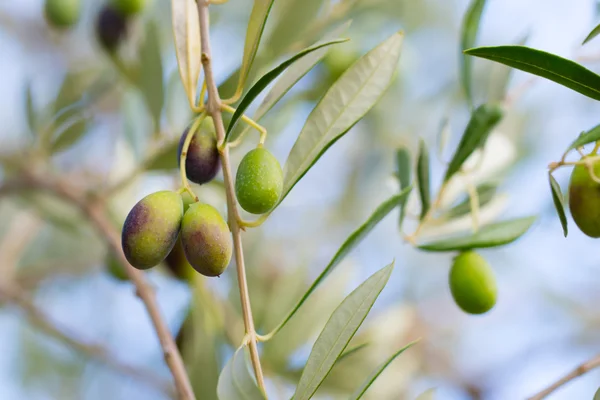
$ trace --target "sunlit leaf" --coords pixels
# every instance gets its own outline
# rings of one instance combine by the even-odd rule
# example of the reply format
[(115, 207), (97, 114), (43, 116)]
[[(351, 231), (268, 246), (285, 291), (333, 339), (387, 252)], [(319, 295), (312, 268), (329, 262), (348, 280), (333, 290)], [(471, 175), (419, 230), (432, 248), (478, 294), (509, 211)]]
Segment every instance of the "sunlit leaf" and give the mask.
[(581, 133), (573, 143), (568, 147), (567, 151), (583, 146), (587, 144), (595, 142), (600, 140), (600, 124), (593, 128), (588, 131)]
[[(465, 15), (463, 22), (461, 36), (461, 52), (471, 48), (475, 45), (475, 43), (479, 28), (482, 13), (486, 3), (486, 0), (472, 0), (472, 1)], [(472, 83), (472, 60), (468, 57), (461, 54), (461, 75), (463, 87), (468, 102), (471, 106), (473, 103), (473, 97), (471, 85)]]
[(312, 349), (292, 400), (307, 400), (311, 398), (331, 370), (336, 361), (342, 353), (364, 320), (389, 279), (393, 269), (393, 263), (374, 274), (351, 293), (344, 300), (333, 313), (315, 343)]
[(280, 202), (285, 198), (290, 191), (330, 146), (342, 136), (376, 104), (390, 84), (398, 63), (403, 37), (403, 33), (396, 33), (361, 58), (346, 71), (330, 88), (309, 116), (289, 155), (284, 168), (284, 187)]
[(564, 236), (567, 237), (568, 233), (568, 229), (567, 220), (565, 212), (565, 200), (562, 192), (560, 186), (550, 172), (548, 175), (554, 205), (558, 215), (563, 231)]
[(437, 252), (458, 251), (479, 248), (485, 248), (501, 246), (513, 242), (527, 232), (527, 231), (536, 219), (535, 217), (525, 217), (487, 225), (483, 227), (476, 233), (436, 241), (418, 246), (421, 250)]
[(356, 400), (360, 399), (379, 376), (396, 358), (406, 350), (414, 345), (416, 341), (410, 343), (399, 350), (390, 357), (377, 368), (367, 379), (349, 398), (349, 400)]
[[(399, 181), (401, 190), (405, 189), (410, 185), (411, 181), (412, 168), (411, 167), (411, 156), (409, 151), (407, 147), (401, 146), (396, 152), (396, 158), (397, 174)], [(406, 204), (409, 196), (406, 196), (401, 199), (399, 206), (400, 206), (399, 220), (398, 224), (401, 229), (404, 220)]]
[[(496, 183), (487, 182), (477, 186), (476, 190), (478, 197), (479, 208), (482, 208), (490, 202), (494, 197), (498, 188)], [(469, 198), (467, 198), (455, 206), (449, 209), (445, 214), (448, 219), (452, 219), (456, 218), (461, 217), (471, 212), (471, 202)]]
[(140, 52), (140, 65), (139, 86), (142, 92), (147, 105), (154, 122), (154, 126), (155, 130), (159, 130), (162, 110), (164, 102), (164, 93), (163, 72), (158, 30), (158, 26), (154, 21), (150, 21), (147, 25), (144, 43), (141, 47)]
[(485, 104), (478, 107), (473, 111), (469, 122), (466, 128), (455, 152), (448, 166), (445, 176), (444, 181), (448, 181), (453, 175), (459, 171), (463, 164), (474, 151), (484, 145), (491, 132), (501, 119), (503, 114), (502, 110), (498, 106)]
[(418, 186), (421, 203), (421, 213), (420, 218), (423, 219), (429, 210), (430, 206), (430, 182), (429, 159), (429, 154), (425, 143), (421, 138), (419, 145), (419, 153), (417, 163), (417, 176)]
[(303, 50), (291, 57), (261, 77), (251, 88), (241, 101), (233, 115), (227, 129), (225, 140), (229, 142), (232, 130), (247, 108), (258, 95), (275, 79), (284, 71), (296, 61), (305, 56), (321, 48), (346, 41), (348, 39), (338, 39), (330, 41), (321, 42)]
[(201, 53), (200, 32), (197, 5), (194, 0), (172, 0), (172, 22), (176, 53), (181, 80), (185, 89), (190, 105), (195, 105), (196, 103), (198, 80), (201, 68)]
[(496, 47), (482, 47), (466, 50), (466, 54), (487, 59), (546, 78), (596, 100), (600, 100), (600, 76), (589, 70), (577, 63), (553, 54), (524, 46), (498, 46)]
[(600, 24), (598, 24), (588, 35), (584, 40), (582, 43), (582, 45), (583, 45), (590, 41), (600, 34)]
[(249, 357), (247, 347), (244, 345), (236, 350), (232, 357), (222, 371), (218, 381), (217, 392), (219, 400), (262, 400), (265, 398), (258, 387), (249, 368), (247, 358)]

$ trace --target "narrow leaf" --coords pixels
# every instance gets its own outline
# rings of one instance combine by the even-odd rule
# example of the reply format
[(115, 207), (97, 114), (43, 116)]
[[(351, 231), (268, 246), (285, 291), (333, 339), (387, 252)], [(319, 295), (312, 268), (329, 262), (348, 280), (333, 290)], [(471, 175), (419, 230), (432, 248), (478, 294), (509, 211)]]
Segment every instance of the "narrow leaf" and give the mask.
[[(315, 20), (318, 16), (319, 11), (323, 6), (326, 0), (286, 0), (284, 1), (278, 1), (277, 23), (270, 33), (269, 39), (267, 43), (270, 51), (276, 55), (280, 54), (292, 45), (300, 37), (305, 37), (314, 32), (308, 32), (307, 29)], [(316, 35), (321, 34), (317, 30)]]
[(285, 61), (261, 77), (252, 87), (240, 102), (230, 121), (226, 134), (225, 140), (229, 141), (233, 129), (247, 108), (258, 95), (275, 79), (287, 68), (297, 60), (317, 50), (330, 45), (347, 41), (347, 39), (337, 39), (331, 41), (318, 43), (301, 51)]
[(414, 341), (405, 346), (399, 350), (390, 357), (375, 370), (368, 378), (349, 398), (349, 400), (356, 400), (360, 399), (379, 376), (396, 358), (406, 350), (416, 344), (416, 341)]
[(61, 126), (56, 131), (55, 137), (52, 142), (50, 147), (51, 153), (57, 153), (65, 150), (76, 144), (81, 139), (82, 139), (87, 130), (88, 123), (90, 118), (79, 115), (75, 115), (63, 122)]
[(236, 350), (229, 362), (226, 364), (219, 377), (217, 388), (217, 393), (219, 400), (262, 400), (265, 398), (258, 387), (249, 369), (247, 360), (248, 356), (248, 351), (245, 345)]
[(310, 399), (327, 376), (335, 363), (359, 328), (386, 284), (393, 270), (394, 263), (392, 263), (374, 274), (351, 293), (344, 300), (333, 313), (315, 343), (310, 354), (292, 400), (306, 400)]
[(600, 34), (600, 24), (598, 24), (588, 35), (584, 40), (582, 43), (582, 45), (583, 45), (590, 41)]
[(368, 219), (356, 230), (348, 237), (325, 268), (290, 312), (284, 319), (269, 335), (273, 335), (283, 328), (285, 325), (294, 315), (307, 299), (318, 286), (339, 263), (344, 259), (346, 255), (350, 253), (375, 227), (380, 222), (397, 206), (403, 197), (408, 197), (412, 187), (408, 187), (399, 194), (392, 197), (380, 205)]
[(164, 99), (163, 74), (162, 62), (159, 44), (158, 27), (156, 23), (152, 21), (147, 24), (145, 40), (140, 50), (140, 68), (139, 85), (155, 125), (155, 130), (160, 130), (160, 122)]
[(571, 144), (567, 150), (567, 152), (571, 150), (585, 145), (600, 140), (600, 124), (593, 128), (588, 131), (581, 133), (575, 141)]
[(341, 137), (369, 111), (379, 100), (390, 84), (398, 63), (403, 37), (403, 33), (397, 33), (392, 36), (355, 62), (330, 88), (309, 116), (289, 155), (284, 168), (284, 187), (280, 202), (285, 198), (290, 191), (330, 146)]
[[(488, 94), (488, 102), (502, 102), (506, 97), (507, 91), (511, 76), (514, 69), (503, 64), (495, 63), (489, 73), (490, 88)], [(525, 34), (519, 39), (515, 41), (515, 44), (523, 46), (527, 42), (529, 35)]]
[(340, 356), (337, 361), (338, 363), (342, 360), (358, 352), (363, 349), (369, 345), (369, 343), (362, 343), (344, 351)]
[(466, 57), (462, 52), (463, 51), (472, 48), (475, 44), (479, 28), (482, 13), (486, 3), (486, 0), (473, 0), (470, 5), (465, 15), (462, 27), (461, 38), (461, 74), (462, 82), (468, 104), (472, 106), (473, 104), (473, 98), (471, 85), (472, 83), (472, 61), (470, 57)]
[(459, 171), (463, 164), (474, 151), (484, 145), (491, 132), (501, 119), (503, 114), (501, 109), (494, 105), (484, 104), (475, 109), (472, 113), (471, 118), (465, 130), (457, 148), (448, 166), (444, 181), (448, 181), (453, 175)]
[[(410, 184), (412, 171), (411, 170), (411, 157), (408, 148), (401, 146), (396, 152), (396, 156), (397, 174), (399, 181), (401, 190), (406, 189)], [(401, 229), (405, 216), (406, 212), (405, 210), (408, 197), (407, 195), (400, 200), (400, 209), (398, 225)]]
[(197, 88), (201, 67), (201, 53), (200, 32), (197, 5), (194, 0), (172, 0), (172, 22), (176, 54), (181, 80), (189, 101), (190, 105), (195, 106), (196, 102)]
[(549, 173), (548, 176), (554, 205), (560, 220), (563, 231), (564, 236), (567, 237), (568, 233), (568, 229), (567, 220), (565, 212), (565, 200), (562, 193), (560, 186), (551, 173)]
[(513, 242), (527, 232), (527, 231), (536, 219), (535, 217), (526, 217), (524, 218), (514, 219), (488, 225), (483, 227), (477, 232), (473, 234), (463, 236), (459, 236), (421, 245), (418, 248), (425, 251), (439, 252), (458, 251), (479, 248), (487, 248), (501, 246)]
[(29, 130), (32, 136), (37, 136), (37, 118), (35, 108), (33, 102), (32, 87), (30, 82), (27, 82), (25, 89), (25, 104), (26, 118)]
[(249, 74), (251, 68), (257, 53), (266, 22), (273, 4), (274, 0), (254, 0), (254, 4), (247, 27), (243, 58), (239, 81), (243, 87)]
[[(476, 190), (478, 197), (479, 203), (479, 207), (482, 208), (490, 202), (494, 197), (496, 193), (497, 189), (497, 184), (488, 182), (477, 186)], [(446, 218), (451, 219), (461, 217), (471, 212), (471, 202), (468, 196), (467, 198), (455, 206), (448, 210), (445, 214)]]
[(572, 61), (553, 54), (524, 46), (499, 46), (495, 47), (482, 47), (466, 50), (466, 54), (487, 59), (546, 78), (596, 100), (600, 100), (600, 76), (589, 70), (579, 64)]
[(417, 164), (417, 177), (419, 192), (421, 203), (421, 213), (420, 218), (423, 219), (429, 210), (430, 206), (430, 182), (429, 159), (429, 154), (425, 143), (421, 138), (420, 142), (418, 159)]

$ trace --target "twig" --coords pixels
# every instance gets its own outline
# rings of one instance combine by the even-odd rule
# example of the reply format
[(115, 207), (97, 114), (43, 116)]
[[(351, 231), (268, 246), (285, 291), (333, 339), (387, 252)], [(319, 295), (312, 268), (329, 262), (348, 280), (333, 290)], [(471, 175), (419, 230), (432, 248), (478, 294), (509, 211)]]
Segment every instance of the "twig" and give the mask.
[[(237, 275), (241, 301), (243, 317), (251, 360), (259, 388), (265, 393), (264, 379), (258, 351), (257, 338), (253, 320), (247, 283), (242, 244), (237, 203), (234, 191), (228, 148), (226, 145), (220, 153), (221, 162), (223, 171), (227, 202), (229, 226), (232, 233), (236, 263)], [(209, 3), (205, 0), (197, 0), (201, 40), (201, 58), (207, 87), (208, 99), (206, 110), (213, 120), (215, 126), (218, 143), (224, 142), (225, 130), (221, 112), (221, 100), (212, 70), (209, 30), (209, 14), (208, 9)]]
[(533, 396), (527, 400), (539, 400), (543, 399), (549, 395), (562, 386), (568, 383), (572, 380), (583, 375), (591, 370), (595, 368), (600, 367), (600, 354), (590, 360), (580, 365), (568, 374), (563, 377), (549, 386), (545, 389)]

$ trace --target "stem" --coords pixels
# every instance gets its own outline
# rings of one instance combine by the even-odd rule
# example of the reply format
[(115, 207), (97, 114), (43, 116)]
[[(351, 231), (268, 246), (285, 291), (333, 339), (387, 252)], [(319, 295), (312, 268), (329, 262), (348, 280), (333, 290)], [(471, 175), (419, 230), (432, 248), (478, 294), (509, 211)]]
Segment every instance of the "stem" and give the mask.
[[(248, 345), (251, 360), (258, 386), (266, 394), (264, 379), (258, 351), (257, 338), (252, 315), (248, 290), (241, 237), (241, 230), (238, 222), (239, 218), (229, 158), (229, 150), (226, 145), (220, 152), (221, 163), (223, 171), (227, 202), (229, 227), (232, 233), (239, 289), (246, 334), (249, 338)], [(223, 142), (225, 135), (225, 130), (221, 112), (222, 104), (212, 70), (209, 30), (209, 16), (208, 9), (209, 3), (205, 0), (197, 0), (201, 38), (201, 59), (205, 75), (208, 95), (207, 112), (212, 118), (215, 126), (218, 143)]]
[[(242, 114), (241, 118), (243, 122), (250, 126), (256, 130), (260, 133), (259, 145), (263, 145), (266, 140), (267, 134), (267, 130), (251, 118), (243, 114)], [(231, 142), (227, 144), (223, 144), (223, 146), (227, 145), (233, 147), (239, 145), (242, 141), (245, 131), (243, 131), (240, 135), (235, 142)], [(221, 108), (222, 110), (232, 114), (235, 113), (235, 109), (232, 107), (225, 104), (221, 104)]]
[(572, 380), (586, 373), (595, 368), (600, 367), (600, 355), (599, 355), (586, 362), (582, 364), (569, 373), (540, 392), (529, 398), (528, 400), (541, 400), (549, 395), (562, 386), (566, 384)]

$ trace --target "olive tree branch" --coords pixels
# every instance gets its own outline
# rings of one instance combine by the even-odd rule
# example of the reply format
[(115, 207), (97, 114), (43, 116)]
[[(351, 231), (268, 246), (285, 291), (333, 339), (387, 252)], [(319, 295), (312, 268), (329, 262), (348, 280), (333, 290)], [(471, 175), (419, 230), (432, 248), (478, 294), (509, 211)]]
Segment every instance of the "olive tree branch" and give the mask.
[[(245, 268), (241, 236), (241, 228), (239, 224), (239, 213), (233, 185), (233, 181), (229, 157), (229, 148), (225, 146), (219, 150), (224, 178), (227, 201), (229, 227), (232, 233), (239, 289), (241, 301), (243, 318), (251, 361), (259, 388), (265, 393), (265, 387), (263, 374), (258, 351), (257, 338), (252, 315)], [(209, 24), (209, 0), (197, 0), (201, 41), (201, 60), (204, 72), (208, 95), (206, 110), (213, 120), (219, 145), (225, 140), (225, 130), (221, 112), (222, 104), (212, 69)]]
[(541, 400), (545, 398), (556, 390), (562, 386), (579, 377), (583, 375), (591, 370), (595, 368), (600, 367), (600, 355), (598, 355), (593, 358), (585, 362), (566, 375), (549, 386), (545, 389), (531, 397), (527, 400)]

